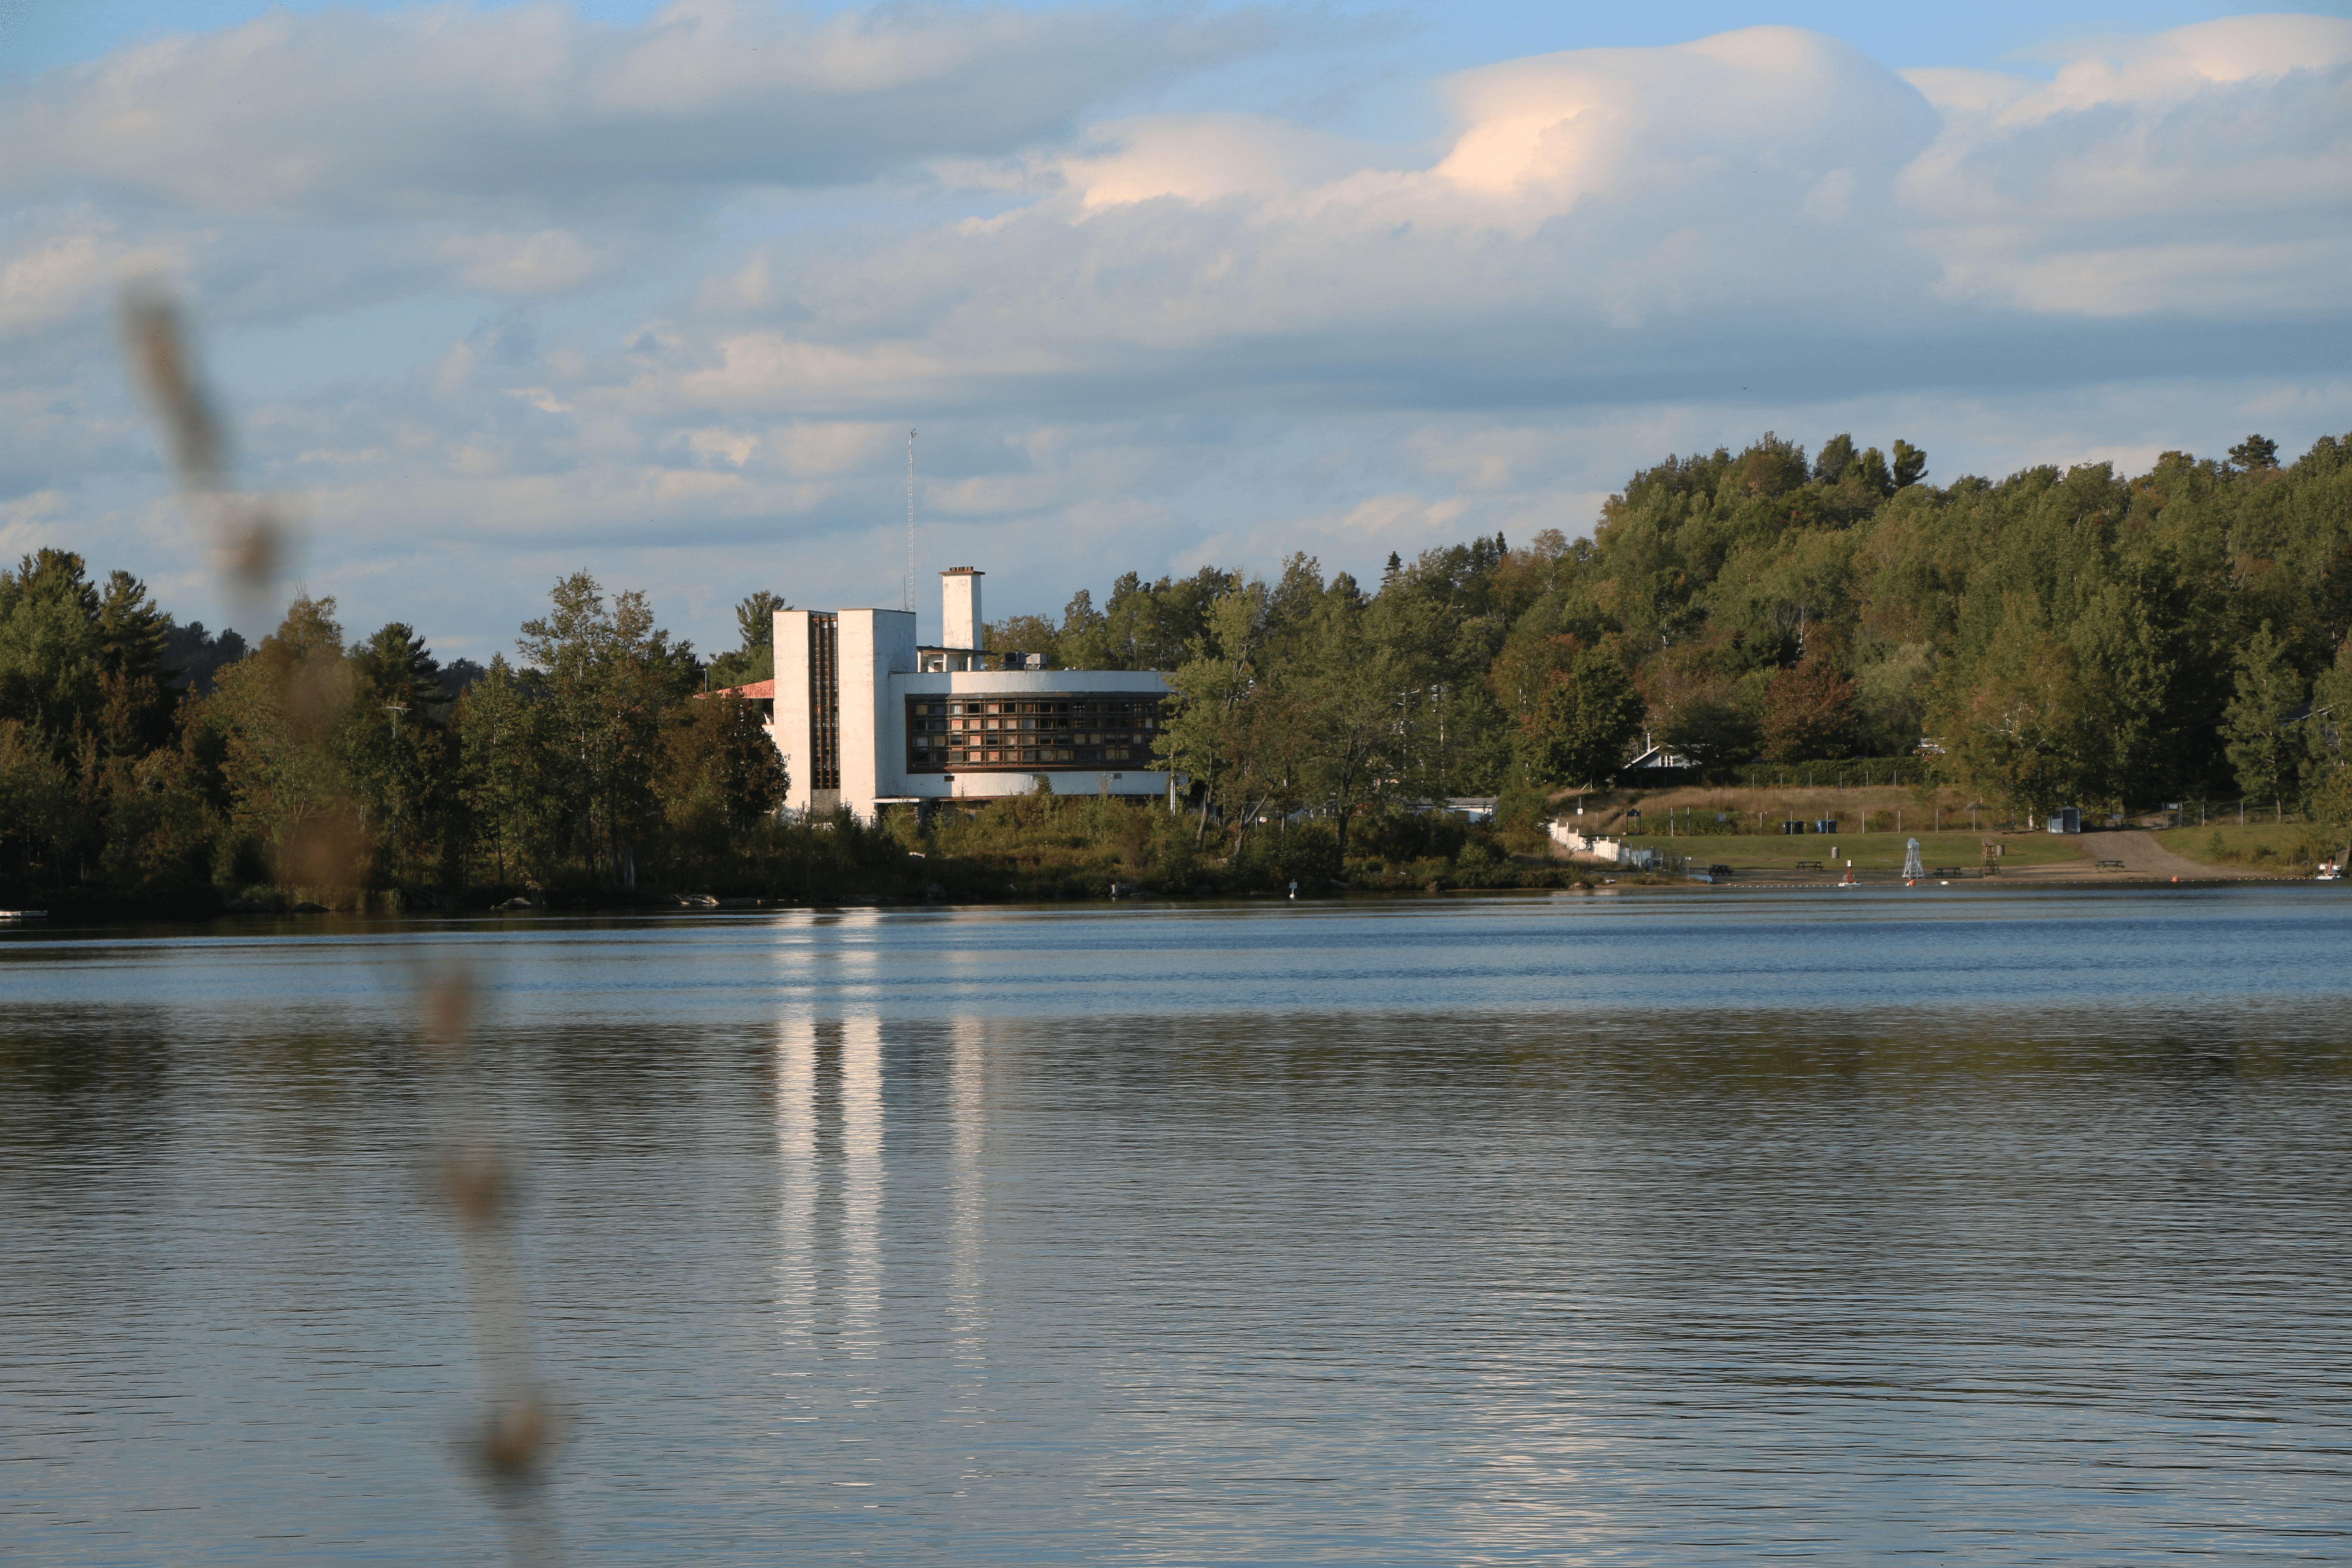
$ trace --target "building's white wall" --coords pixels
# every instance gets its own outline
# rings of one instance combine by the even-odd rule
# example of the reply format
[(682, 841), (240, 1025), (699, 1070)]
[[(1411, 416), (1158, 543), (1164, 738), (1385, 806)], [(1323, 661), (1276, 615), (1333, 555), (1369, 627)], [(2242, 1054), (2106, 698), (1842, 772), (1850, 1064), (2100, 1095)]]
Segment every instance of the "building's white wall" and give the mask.
[[(869, 817), (878, 797), (988, 798), (1030, 793), (1043, 775), (1066, 794), (1167, 795), (1171, 775), (1152, 769), (1122, 768), (1112, 773), (1074, 769), (1046, 773), (986, 772), (909, 774), (906, 771), (906, 699), (922, 695), (1122, 692), (1165, 694), (1167, 684), (1158, 672), (1090, 670), (919, 672), (914, 616), (904, 612), (869, 609), (838, 611), (836, 627), (840, 690), (841, 805)], [(774, 615), (776, 696), (770, 732), (788, 769), (787, 806), (808, 811), (814, 804), (814, 747), (809, 653), (809, 611), (785, 609)], [(972, 600), (977, 632), (977, 584)]]
[(809, 659), (809, 611), (787, 609), (775, 612), (772, 626), (776, 689), (770, 734), (782, 753), (787, 772), (786, 805), (796, 812), (809, 810), (814, 773)]
[(984, 623), (982, 616), (982, 572), (942, 573), (943, 619), (942, 646), (949, 648), (975, 649), (981, 647), (980, 634)]
[(838, 611), (840, 682), (841, 804), (860, 816), (871, 816), (877, 796), (905, 795), (903, 760), (906, 742), (904, 704), (889, 699), (893, 675), (911, 676), (916, 665), (916, 616), (905, 611), (863, 609)]

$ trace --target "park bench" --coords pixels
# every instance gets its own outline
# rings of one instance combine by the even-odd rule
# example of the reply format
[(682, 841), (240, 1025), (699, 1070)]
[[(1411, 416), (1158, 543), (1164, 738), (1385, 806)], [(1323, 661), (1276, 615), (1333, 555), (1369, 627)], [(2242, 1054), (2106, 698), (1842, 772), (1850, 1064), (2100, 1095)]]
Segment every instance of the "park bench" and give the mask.
[(1964, 868), (1957, 867), (1937, 867), (1928, 874), (1937, 878), (1958, 878), (1965, 875)]
[(1818, 860), (1799, 860), (1794, 863), (1794, 869), (1801, 871), (1808, 870), (1818, 871), (1824, 869), (1822, 862)]
[(2100, 859), (2096, 861), (2096, 869), (2104, 871), (2110, 870), (2119, 871), (2125, 869), (2124, 862), (2119, 859)]

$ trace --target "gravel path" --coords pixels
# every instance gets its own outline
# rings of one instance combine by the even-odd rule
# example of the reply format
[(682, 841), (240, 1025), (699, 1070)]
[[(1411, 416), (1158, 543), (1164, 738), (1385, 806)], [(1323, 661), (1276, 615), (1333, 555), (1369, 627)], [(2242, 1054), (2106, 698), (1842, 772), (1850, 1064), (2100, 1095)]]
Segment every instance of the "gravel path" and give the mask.
[(2210, 865), (2184, 858), (2159, 844), (2150, 830), (2123, 828), (2086, 837), (2085, 845), (2095, 858), (2121, 860), (2126, 873), (2188, 879), (2273, 879), (2268, 874)]

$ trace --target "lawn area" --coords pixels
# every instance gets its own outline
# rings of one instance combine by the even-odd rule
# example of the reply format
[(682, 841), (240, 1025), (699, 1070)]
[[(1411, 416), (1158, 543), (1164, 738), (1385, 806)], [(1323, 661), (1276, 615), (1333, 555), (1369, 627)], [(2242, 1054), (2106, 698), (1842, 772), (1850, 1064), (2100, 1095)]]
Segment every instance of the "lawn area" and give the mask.
[[(1856, 870), (1898, 870), (1904, 866), (1906, 840), (1917, 837), (1926, 868), (1958, 867), (1972, 871), (1982, 864), (1979, 836), (1966, 834), (1912, 834), (1845, 832), (1833, 835), (1777, 836), (1705, 834), (1693, 837), (1636, 836), (1624, 842), (1690, 858), (1698, 868), (1719, 862), (1742, 871), (1794, 871), (1798, 861), (1819, 861), (1828, 868), (1833, 856), (1840, 869), (1849, 858)], [(1997, 835), (2006, 850), (1998, 864), (2005, 870), (2075, 862), (2087, 862), (2096, 855), (2097, 836), (2066, 837), (2041, 834)]]
[(1627, 811), (1639, 808), (1644, 844), (1664, 831), (1668, 819), (1696, 827), (1702, 835), (1719, 833), (1753, 837), (1763, 831), (1776, 837), (1780, 821), (1834, 818), (1847, 833), (1867, 829), (1874, 837), (1894, 831), (1898, 821), (1906, 836), (1940, 828), (1946, 837), (1966, 837), (1973, 861), (1976, 832), (1994, 833), (2007, 813), (1981, 807), (1971, 823), (1969, 795), (1949, 785), (1936, 788), (1757, 789), (1692, 786), (1650, 791), (1564, 792), (1555, 799), (1555, 810), (1571, 814), (1580, 801), (1586, 806), (1580, 831), (1616, 837), (1625, 826)]
[(2309, 872), (2320, 859), (2342, 856), (2347, 846), (2343, 837), (2320, 826), (2304, 822), (2250, 824), (2242, 827), (2233, 821), (2203, 826), (2188, 826), (2158, 832), (2158, 841), (2176, 854), (2207, 864), (2286, 874), (2297, 871)]

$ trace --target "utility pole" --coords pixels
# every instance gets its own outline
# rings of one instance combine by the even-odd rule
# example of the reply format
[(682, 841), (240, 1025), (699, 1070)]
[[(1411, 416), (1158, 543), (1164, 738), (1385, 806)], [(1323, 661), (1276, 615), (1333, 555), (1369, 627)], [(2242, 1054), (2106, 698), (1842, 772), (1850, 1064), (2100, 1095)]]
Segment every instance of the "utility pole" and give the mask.
[(907, 471), (907, 542), (908, 550), (907, 569), (904, 580), (904, 609), (910, 614), (915, 610), (913, 587), (916, 557), (915, 542), (915, 446), (917, 431), (909, 428), (908, 443)]

